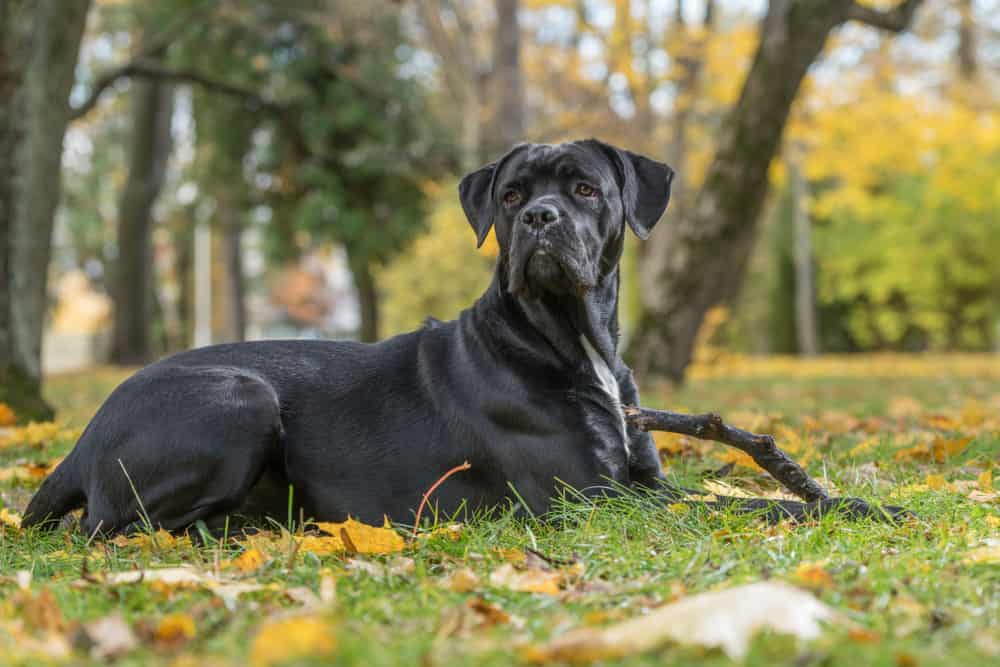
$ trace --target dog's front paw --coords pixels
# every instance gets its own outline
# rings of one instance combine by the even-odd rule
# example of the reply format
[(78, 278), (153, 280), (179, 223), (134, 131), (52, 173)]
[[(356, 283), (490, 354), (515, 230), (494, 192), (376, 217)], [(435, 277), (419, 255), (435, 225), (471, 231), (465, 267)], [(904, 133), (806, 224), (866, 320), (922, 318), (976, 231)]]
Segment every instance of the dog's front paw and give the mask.
[(848, 497), (840, 497), (838, 498), (829, 498), (804, 504), (802, 508), (803, 519), (811, 519), (832, 513), (854, 520), (865, 519), (897, 523), (916, 516), (904, 507), (873, 505), (861, 499)]

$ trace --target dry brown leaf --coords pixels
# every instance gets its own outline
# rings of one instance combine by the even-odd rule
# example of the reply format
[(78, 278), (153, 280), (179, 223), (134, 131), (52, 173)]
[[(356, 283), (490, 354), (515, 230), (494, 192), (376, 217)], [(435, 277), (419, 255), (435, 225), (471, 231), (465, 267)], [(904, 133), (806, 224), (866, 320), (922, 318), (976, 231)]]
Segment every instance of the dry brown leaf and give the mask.
[(1000, 499), (1000, 493), (994, 492), (985, 492), (975, 489), (969, 492), (967, 497), (974, 502), (987, 503), (991, 503)]
[(336, 637), (330, 624), (320, 616), (313, 615), (288, 617), (265, 622), (254, 639), (250, 653), (250, 667), (268, 667), (274, 664), (305, 658), (315, 659), (333, 653), (337, 646)]
[(688, 597), (654, 610), (647, 614), (600, 630), (582, 628), (556, 638), (546, 645), (527, 650), (525, 657), (533, 662), (564, 661), (578, 663), (622, 657), (646, 652), (669, 641), (721, 649), (731, 658), (738, 659), (745, 655), (753, 634), (765, 629), (807, 640), (819, 637), (822, 622), (838, 619), (837, 614), (809, 593), (780, 582), (763, 582)]
[(138, 646), (138, 641), (130, 626), (120, 614), (114, 614), (83, 625), (87, 639), (91, 642), (90, 657), (96, 660), (114, 660), (134, 650)]

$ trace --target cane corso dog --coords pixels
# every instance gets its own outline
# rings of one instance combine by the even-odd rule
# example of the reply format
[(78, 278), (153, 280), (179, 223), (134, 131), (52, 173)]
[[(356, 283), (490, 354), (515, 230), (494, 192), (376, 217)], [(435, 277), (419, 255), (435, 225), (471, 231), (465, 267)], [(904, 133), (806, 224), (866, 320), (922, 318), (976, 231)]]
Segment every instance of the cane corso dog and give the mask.
[[(285, 519), (290, 511), (312, 519), (412, 522), (423, 493), (448, 470), (468, 460), (472, 467), (446, 480), (432, 500), (446, 517), (519, 502), (519, 510), (543, 516), (562, 490), (588, 496), (612, 494), (632, 486), (677, 498), (682, 492), (666, 484), (651, 436), (626, 426), (621, 405), (640, 403), (636, 385), (618, 350), (619, 263), (627, 229), (645, 240), (667, 207), (673, 174), (667, 165), (593, 139), (557, 145), (521, 145), (460, 181), (459, 199), (481, 245), (493, 227), (500, 249), (494, 277), (487, 291), (454, 321), (430, 323), (416, 331), (376, 343), (281, 340), (216, 345), (180, 353), (143, 368), (115, 389), (88, 425), (74, 449), (43, 484), (26, 509), (24, 525), (53, 524), (70, 511), (83, 506), (82, 530), (111, 534), (139, 530), (146, 520), (167, 530), (182, 530), (200, 520), (216, 531), (230, 516)], [(732, 500), (743, 509), (759, 510), (769, 517), (802, 517), (833, 506)], [(847, 505), (856, 514), (860, 500)]]

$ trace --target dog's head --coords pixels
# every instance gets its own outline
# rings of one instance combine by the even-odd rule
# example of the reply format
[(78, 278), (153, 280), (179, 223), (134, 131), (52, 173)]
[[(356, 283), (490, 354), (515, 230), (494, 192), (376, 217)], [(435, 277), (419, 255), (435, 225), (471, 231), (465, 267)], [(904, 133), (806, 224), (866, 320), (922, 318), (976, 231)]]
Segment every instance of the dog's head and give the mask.
[(615, 269), (621, 254), (626, 223), (640, 239), (646, 239), (668, 204), (673, 171), (664, 164), (592, 139), (556, 145), (520, 144), (497, 161), (466, 176), (460, 183), (460, 201), (481, 245), (494, 226), (506, 275), (506, 288), (510, 293), (531, 298), (546, 294), (583, 294), (600, 284), (603, 278)]

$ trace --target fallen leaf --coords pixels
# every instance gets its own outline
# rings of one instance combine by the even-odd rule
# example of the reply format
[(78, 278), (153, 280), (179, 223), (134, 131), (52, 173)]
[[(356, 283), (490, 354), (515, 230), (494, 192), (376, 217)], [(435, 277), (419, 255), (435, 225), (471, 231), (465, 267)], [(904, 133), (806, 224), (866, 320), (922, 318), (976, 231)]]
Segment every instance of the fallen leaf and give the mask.
[(897, 462), (910, 460), (931, 461), (943, 463), (949, 458), (962, 452), (974, 438), (966, 437), (957, 439), (950, 439), (936, 438), (931, 444), (923, 443), (911, 447), (898, 450), (895, 454), (894, 458)]
[(986, 517), (986, 524), (994, 528), (1000, 528), (1000, 516), (991, 515)]
[(985, 492), (974, 489), (969, 493), (967, 497), (974, 502), (987, 503), (997, 501), (1000, 497), (1000, 493), (994, 492)]
[(184, 546), (191, 547), (190, 538), (185, 535), (179, 537), (163, 529), (159, 529), (151, 533), (146, 532), (129, 535), (119, 535), (112, 539), (111, 543), (120, 548), (139, 548), (147, 551), (172, 549)]
[(496, 587), (522, 592), (539, 593), (551, 595), (558, 595), (560, 591), (560, 585), (564, 579), (563, 574), (557, 571), (549, 571), (538, 569), (531, 569), (519, 572), (511, 563), (505, 563), (491, 573), (489, 580), (490, 584)]
[(49, 589), (43, 588), (35, 596), (28, 590), (22, 590), (14, 597), (14, 602), (26, 624), (32, 630), (41, 631), (64, 632), (66, 625), (61, 610), (56, 602), (55, 598)]
[(477, 574), (469, 568), (461, 568), (454, 571), (442, 581), (442, 585), (446, 588), (453, 591), (462, 593), (474, 590), (480, 586), (481, 582)]
[(824, 569), (825, 561), (808, 563), (801, 563), (791, 575), (797, 582), (810, 589), (816, 591), (833, 588), (834, 581), (831, 575)]
[(17, 420), (16, 412), (6, 403), (0, 403), (0, 427), (14, 426)]
[(254, 572), (264, 565), (268, 559), (262, 552), (255, 548), (248, 548), (236, 558), (224, 564), (223, 569), (230, 565), (245, 573)]
[(7, 527), (20, 530), (22, 517), (17, 513), (12, 511), (5, 507), (0, 509), (0, 528)]
[(572, 631), (542, 646), (529, 649), (524, 657), (533, 662), (564, 661), (577, 663), (617, 658), (646, 652), (669, 641), (722, 649), (730, 658), (739, 659), (745, 655), (753, 634), (765, 629), (807, 640), (819, 637), (822, 622), (838, 619), (837, 614), (809, 593), (780, 582), (762, 582), (691, 596), (652, 611), (646, 615), (598, 630), (585, 628)]
[(978, 547), (967, 552), (966, 556), (963, 560), (963, 563), (968, 565), (985, 564), (995, 564), (1000, 563), (1000, 539), (989, 539), (984, 546)]
[(980, 490), (987, 493), (993, 492), (993, 479), (992, 470), (988, 469), (980, 473), (977, 477), (977, 484)]
[(943, 475), (933, 474), (928, 474), (926, 477), (925, 482), (929, 489), (938, 491), (943, 490), (952, 490), (952, 485), (948, 483)]
[[(341, 543), (340, 551), (349, 550), (354, 552), (367, 554), (378, 553), (390, 553), (402, 551), (405, 547), (405, 540), (391, 526), (387, 518), (382, 527), (370, 526), (349, 518), (343, 523), (318, 522), (313, 524), (320, 530), (332, 536)], [(305, 542), (301, 549), (307, 550)]]
[(331, 627), (323, 618), (314, 616), (297, 616), (269, 621), (261, 627), (253, 641), (250, 653), (250, 667), (268, 667), (273, 664), (289, 662), (296, 659), (314, 659), (333, 653), (338, 645)]
[(156, 642), (163, 647), (174, 648), (193, 639), (197, 633), (194, 619), (189, 614), (178, 613), (165, 616), (157, 623), (154, 635)]
[(131, 628), (120, 614), (114, 614), (88, 623), (83, 626), (87, 639), (91, 642), (90, 655), (94, 660), (113, 660), (128, 653), (137, 647), (138, 641)]
[(922, 413), (924, 408), (921, 402), (914, 398), (909, 396), (900, 396), (890, 399), (887, 409), (887, 413), (894, 419), (902, 419), (910, 417), (914, 417)]

